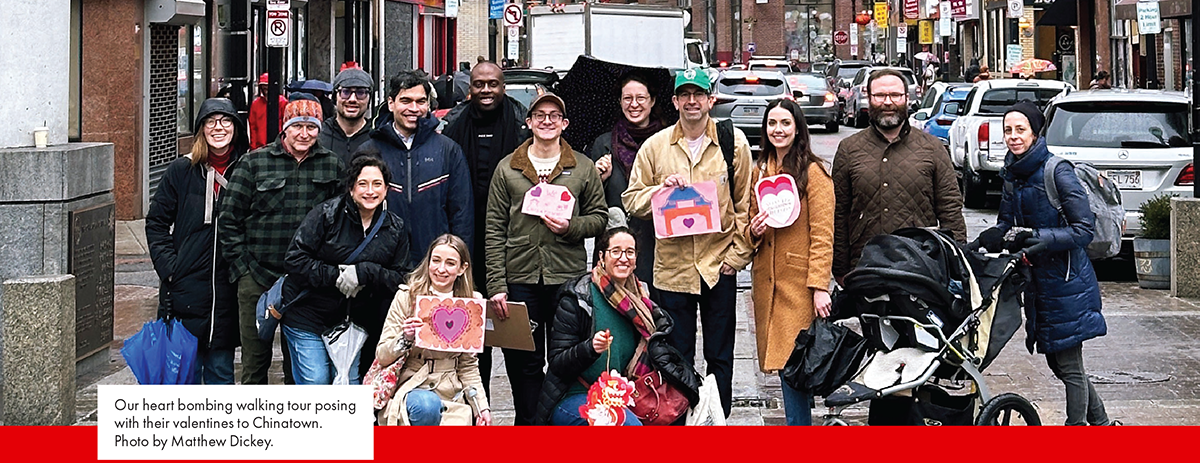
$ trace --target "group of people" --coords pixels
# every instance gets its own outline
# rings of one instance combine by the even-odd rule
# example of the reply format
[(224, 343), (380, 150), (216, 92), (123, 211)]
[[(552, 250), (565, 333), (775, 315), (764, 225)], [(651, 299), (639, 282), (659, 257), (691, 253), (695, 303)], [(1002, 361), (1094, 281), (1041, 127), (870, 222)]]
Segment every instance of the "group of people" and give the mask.
[[(372, 80), (360, 69), (344, 69), (334, 81), (336, 114), (323, 119), (320, 103), (302, 98), (287, 102), (279, 138), (249, 153), (245, 127), (227, 100), (211, 99), (201, 105), (192, 154), (171, 164), (153, 200), (146, 228), (155, 267), (162, 281), (159, 316), (179, 318), (200, 341), (199, 379), (205, 384), (233, 384), (233, 350), (242, 346), (242, 384), (266, 384), (272, 347), (257, 336), (254, 317), (258, 297), (284, 274), (282, 324), (285, 383), (330, 384), (334, 368), (321, 343), (321, 333), (349, 319), (369, 332), (350, 381), (357, 384), (370, 367), (404, 362), (394, 396), (378, 415), (379, 424), (490, 424), (491, 349), (479, 354), (430, 351), (413, 345), (423, 323), (413, 310), (417, 296), (485, 298), (498, 319), (508, 318), (508, 302), (526, 304), (535, 350), (502, 349), (518, 424), (586, 424), (579, 412), (588, 388), (605, 371), (654, 371), (691, 401), (699, 396), (701, 375), (694, 370), (698, 321), (703, 328), (703, 355), (726, 417), (731, 410), (737, 272), (751, 266), (759, 368), (772, 373), (782, 370), (798, 333), (831, 313), (833, 284), (853, 268), (865, 243), (874, 236), (909, 226), (941, 227), (963, 242), (967, 239), (956, 175), (938, 140), (907, 125), (907, 89), (901, 73), (880, 69), (867, 80), (872, 127), (841, 141), (831, 169), (814, 153), (802, 109), (790, 99), (771, 102), (762, 121), (762, 153), (755, 159), (742, 131), (711, 119), (712, 80), (704, 69), (677, 72), (671, 102), (680, 114), (678, 122), (665, 121), (652, 80), (633, 71), (616, 88), (621, 112), (612, 129), (583, 150), (570, 146), (561, 136), (570, 123), (565, 101), (552, 93), (540, 94), (527, 109), (507, 95), (500, 66), (482, 61), (470, 70), (469, 98), (448, 112), (443, 132), (430, 114), (431, 82), (417, 70), (393, 75), (385, 91), (387, 112), (365, 120)], [(1109, 423), (1082, 367), (1081, 342), (1104, 333), (1097, 282), (1081, 248), (1091, 237), (1092, 219), (1079, 183), (1066, 174), (1058, 182), (1066, 216), (1052, 215), (1038, 177), (1047, 151), (1036, 135), (1040, 114), (1016, 106), (1004, 119), (1010, 150), (1006, 180), (1018, 185), (1002, 199), (997, 230), (985, 232), (989, 249), (1012, 226), (1029, 228), (1016, 246), (1048, 242), (1047, 252), (1031, 257), (1036, 277), (1026, 298), (1035, 307), (1030, 334), (1068, 390), (1068, 424)], [(654, 235), (651, 198), (662, 189), (681, 189), (700, 182), (716, 183), (720, 229), (707, 234), (662, 238)], [(800, 215), (789, 227), (773, 228), (751, 188), (759, 179), (783, 173), (795, 178)], [(569, 219), (521, 213), (525, 194), (542, 183), (565, 188), (576, 199)], [(810, 424), (813, 397), (807, 392), (782, 383), (788, 425)], [(588, 257), (584, 241), (595, 237), (595, 255)], [(644, 421), (626, 409), (625, 425)]]

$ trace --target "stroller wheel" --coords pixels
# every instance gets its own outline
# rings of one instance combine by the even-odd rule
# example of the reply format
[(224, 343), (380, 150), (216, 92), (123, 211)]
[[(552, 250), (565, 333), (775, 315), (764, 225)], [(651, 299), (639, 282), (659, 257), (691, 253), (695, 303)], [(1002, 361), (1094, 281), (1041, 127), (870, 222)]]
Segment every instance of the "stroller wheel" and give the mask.
[(1023, 397), (1013, 393), (1006, 393), (995, 397), (985, 403), (975, 421), (975, 426), (1017, 426), (1021, 425), (1032, 426), (1040, 426), (1041, 422), (1036, 411), (1030, 402)]

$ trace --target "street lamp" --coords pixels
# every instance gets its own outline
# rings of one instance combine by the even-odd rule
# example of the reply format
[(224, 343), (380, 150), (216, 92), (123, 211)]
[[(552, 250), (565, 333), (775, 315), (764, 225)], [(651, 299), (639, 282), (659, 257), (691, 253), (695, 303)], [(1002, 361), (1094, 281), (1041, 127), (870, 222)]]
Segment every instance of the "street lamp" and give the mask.
[(813, 19), (817, 19), (819, 24), (818, 11), (815, 9), (810, 9), (809, 13), (806, 17), (807, 45), (806, 46), (808, 58), (808, 62), (811, 67), (812, 63), (812, 47), (817, 35), (816, 30), (813, 29), (812, 22)]

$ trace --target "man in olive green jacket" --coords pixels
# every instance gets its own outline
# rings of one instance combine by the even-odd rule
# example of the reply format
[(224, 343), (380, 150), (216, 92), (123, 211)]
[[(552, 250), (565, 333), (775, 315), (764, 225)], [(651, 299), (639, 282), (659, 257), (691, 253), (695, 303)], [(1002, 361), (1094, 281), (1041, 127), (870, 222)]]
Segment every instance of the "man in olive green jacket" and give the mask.
[[(570, 121), (564, 118), (565, 105), (559, 96), (547, 92), (535, 99), (526, 120), (534, 136), (498, 163), (490, 184), (486, 215), (484, 262), (487, 268), (487, 293), (492, 295), (490, 305), (500, 318), (507, 318), (506, 302), (524, 302), (536, 327), (534, 331), (535, 352), (504, 348), (505, 365), (512, 389), (516, 425), (532, 425), (543, 380), (547, 337), (557, 305), (555, 297), (559, 285), (586, 272), (587, 256), (583, 239), (601, 235), (608, 220), (602, 182), (592, 162), (586, 156), (573, 150), (560, 136)], [(576, 199), (571, 219), (536, 216), (521, 213), (526, 192), (543, 183), (565, 186)]]

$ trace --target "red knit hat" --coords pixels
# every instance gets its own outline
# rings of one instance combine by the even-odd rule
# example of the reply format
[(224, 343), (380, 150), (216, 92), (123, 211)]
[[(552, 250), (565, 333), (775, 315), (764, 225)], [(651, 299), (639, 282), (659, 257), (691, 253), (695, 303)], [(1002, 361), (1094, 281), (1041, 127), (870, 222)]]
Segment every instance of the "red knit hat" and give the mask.
[(322, 109), (320, 103), (316, 101), (305, 99), (296, 99), (288, 103), (284, 109), (283, 118), (284, 122), (283, 129), (293, 124), (303, 122), (310, 122), (320, 127), (322, 120)]

